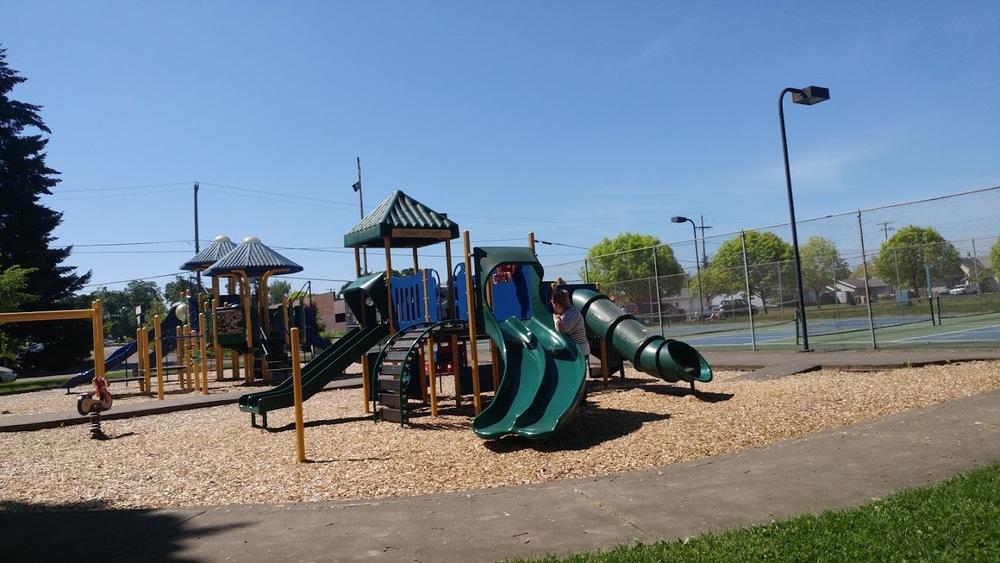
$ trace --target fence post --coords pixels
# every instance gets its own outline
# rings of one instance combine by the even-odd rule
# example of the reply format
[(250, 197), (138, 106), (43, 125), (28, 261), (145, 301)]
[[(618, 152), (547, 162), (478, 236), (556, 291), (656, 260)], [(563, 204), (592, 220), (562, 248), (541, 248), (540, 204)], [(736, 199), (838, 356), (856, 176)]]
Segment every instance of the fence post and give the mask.
[(750, 283), (749, 268), (746, 252), (745, 239), (745, 231), (741, 231), (741, 246), (744, 265), (744, 273), (748, 311), (747, 311), (750, 324), (751, 342), (751, 346), (753, 351), (757, 350), (755, 338), (755, 332), (752, 299)]
[(877, 349), (877, 344), (874, 326), (872, 308), (872, 296), (870, 292), (869, 277), (865, 248), (861, 214), (860, 208), (857, 212), (857, 219), (859, 231), (863, 272), (864, 277), (865, 299), (870, 332), (871, 337), (872, 349)]

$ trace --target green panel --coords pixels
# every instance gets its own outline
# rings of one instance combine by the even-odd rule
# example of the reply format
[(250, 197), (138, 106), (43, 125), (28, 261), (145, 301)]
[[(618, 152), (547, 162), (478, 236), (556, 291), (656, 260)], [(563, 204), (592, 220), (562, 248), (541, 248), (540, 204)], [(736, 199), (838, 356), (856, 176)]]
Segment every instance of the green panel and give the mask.
[(534, 439), (544, 438), (561, 429), (572, 418), (584, 396), (586, 379), (585, 361), (577, 346), (571, 346), (564, 335), (555, 330), (550, 312), (539, 296), (543, 270), (530, 248), (506, 247), (476, 247), (474, 251), (475, 278), (477, 282), (479, 303), (486, 303), (484, 292), (490, 283), (489, 276), (497, 266), (509, 264), (530, 266), (526, 278), (533, 291), (532, 302), (532, 316), (527, 324), (513, 317), (501, 323), (486, 306), (481, 308), (486, 332), (495, 343), (504, 368), (500, 386), (489, 406), (473, 420), (473, 431), (483, 439), (495, 439), (512, 433)]
[[(301, 376), (303, 400), (307, 399), (325, 387), (335, 376), (340, 374), (389, 333), (387, 325), (381, 324), (370, 328), (354, 329), (318, 355), (302, 370)], [(291, 407), (294, 403), (294, 378), (286, 378), (282, 383), (269, 390), (241, 396), (239, 400), (239, 410), (257, 413), (264, 413), (281, 408)]]

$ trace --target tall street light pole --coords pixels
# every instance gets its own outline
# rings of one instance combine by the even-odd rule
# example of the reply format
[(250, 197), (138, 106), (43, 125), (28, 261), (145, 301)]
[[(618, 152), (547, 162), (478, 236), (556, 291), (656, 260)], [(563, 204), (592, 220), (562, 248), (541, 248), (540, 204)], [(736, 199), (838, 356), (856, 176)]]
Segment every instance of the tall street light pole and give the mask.
[(678, 223), (690, 222), (692, 225), (694, 235), (694, 239), (693, 239), (696, 258), (696, 267), (698, 287), (699, 297), (699, 307), (698, 318), (703, 320), (704, 307), (700, 271), (700, 261), (698, 253), (697, 230), (697, 226), (693, 220), (689, 218), (681, 216), (676, 216), (671, 218), (671, 222)]
[(783, 98), (786, 93), (791, 93), (794, 104), (813, 105), (829, 99), (829, 90), (823, 87), (809, 86), (802, 89), (786, 88), (779, 95), (778, 111), (781, 133), (782, 145), (791, 227), (792, 240), (798, 297), (798, 306), (797, 310), (801, 325), (801, 332), (803, 339), (803, 351), (809, 351), (808, 338), (805, 310), (803, 284), (801, 270), (801, 261), (797, 237), (797, 233), (791, 180), (783, 108)]
[[(590, 249), (583, 247), (572, 245), (555, 242), (545, 241), (546, 240), (535, 239), (535, 242), (546, 245), (550, 245), (561, 246), (570, 248), (574, 248), (584, 250), (589, 252)], [(589, 271), (588, 260), (585, 256), (584, 260), (585, 272), (585, 283), (589, 283)]]

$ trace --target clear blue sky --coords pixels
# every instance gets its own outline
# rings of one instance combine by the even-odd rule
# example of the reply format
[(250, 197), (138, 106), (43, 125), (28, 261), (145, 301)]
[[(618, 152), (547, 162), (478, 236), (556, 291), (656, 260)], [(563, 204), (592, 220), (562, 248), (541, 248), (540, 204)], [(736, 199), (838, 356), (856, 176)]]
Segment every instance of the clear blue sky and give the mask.
[[(776, 105), (783, 87), (828, 86), (832, 100), (810, 107), (784, 103), (798, 219), (1000, 185), (1000, 2), (618, 2), (606, 1), (250, 2), (0, 1), (0, 37), (9, 65), (29, 80), (13, 91), (14, 99), (44, 106), (40, 115), (52, 130), (46, 164), (61, 172), (62, 183), (42, 203), (65, 214), (56, 244), (76, 247), (67, 264), (93, 272), (93, 285), (119, 289), (130, 279), (151, 279), (163, 287), (194, 253), (193, 184), (198, 180), (201, 247), (222, 233), (237, 242), (251, 234), (306, 268), (289, 281), (295, 289), (312, 278), (314, 291), (336, 288), (354, 276), (353, 251), (343, 248), (343, 236), (360, 218), (355, 159), (361, 157), (366, 212), (398, 189), (457, 221), (476, 245), (525, 244), (529, 230), (538, 238), (585, 248), (625, 231), (653, 235), (665, 243), (690, 243), (692, 229), (669, 221), (676, 214), (704, 220), (712, 235), (789, 221)], [(542, 265), (583, 258), (584, 250), (540, 246)], [(690, 244), (677, 257), (693, 268)], [(383, 268), (381, 254), (368, 254), (371, 268)], [(411, 264), (408, 252), (393, 261), (398, 269)]]

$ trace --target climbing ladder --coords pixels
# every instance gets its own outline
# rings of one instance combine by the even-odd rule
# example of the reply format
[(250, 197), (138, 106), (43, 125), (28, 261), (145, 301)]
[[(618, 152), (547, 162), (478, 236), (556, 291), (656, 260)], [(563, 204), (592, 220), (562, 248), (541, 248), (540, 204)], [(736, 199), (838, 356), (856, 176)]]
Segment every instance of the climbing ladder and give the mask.
[(398, 422), (404, 426), (408, 421), (410, 411), (407, 391), (414, 377), (419, 382), (423, 364), (422, 359), (428, 341), (445, 334), (449, 335), (467, 328), (465, 321), (457, 320), (449, 320), (438, 322), (422, 322), (411, 325), (397, 332), (383, 347), (371, 371), (374, 421), (384, 420)]

